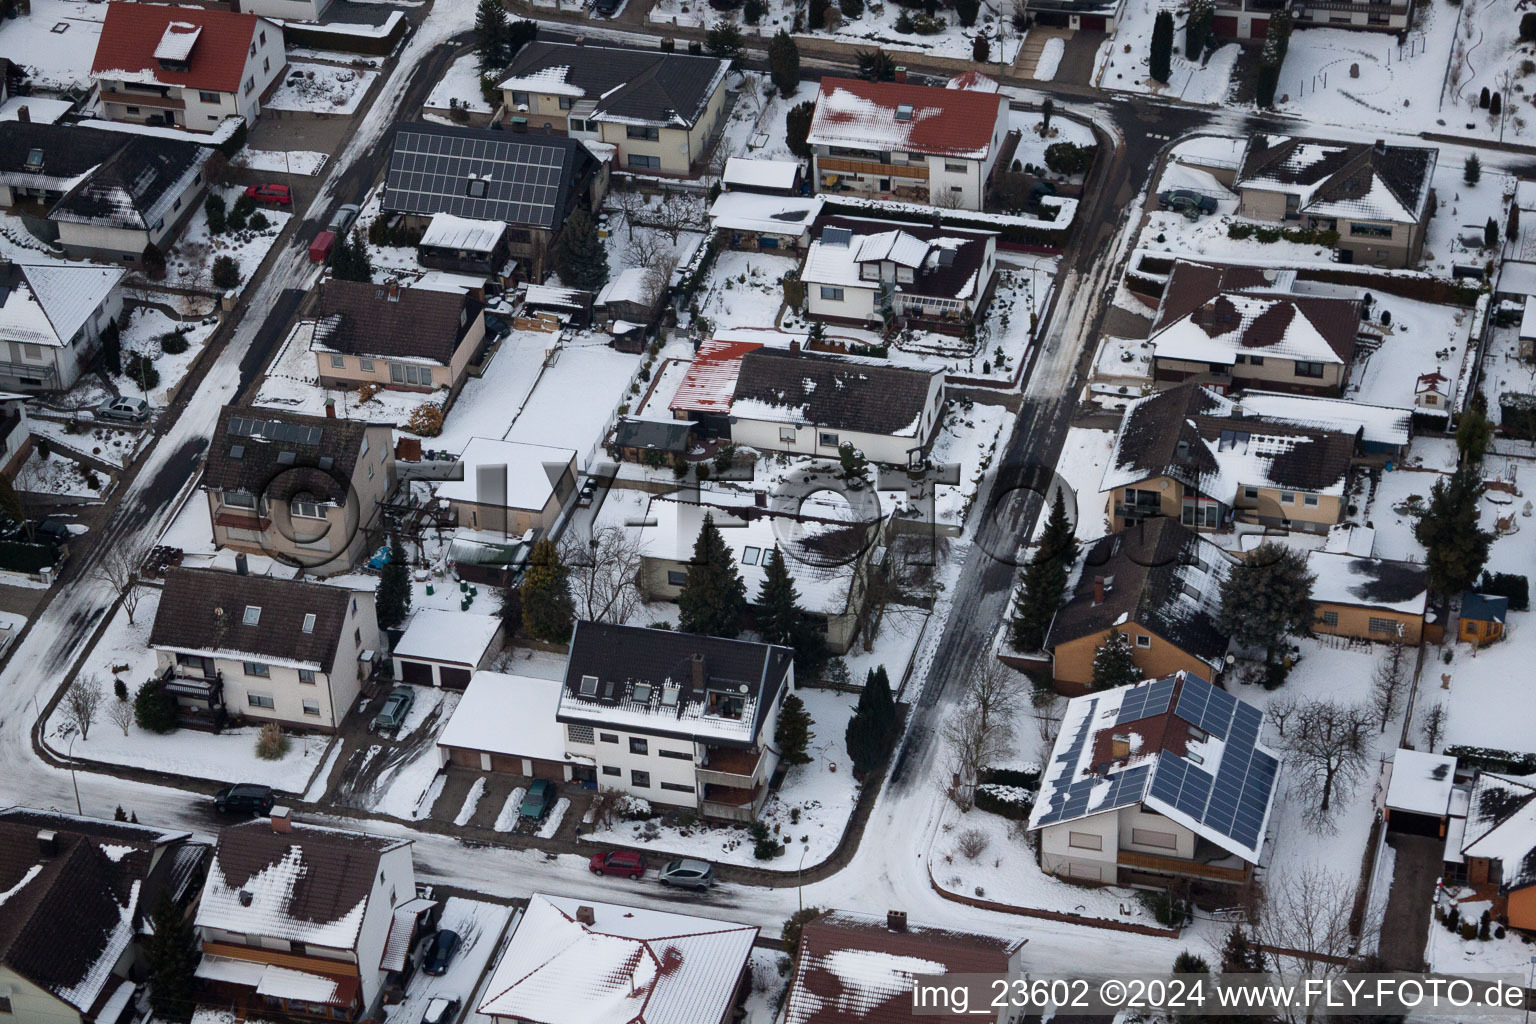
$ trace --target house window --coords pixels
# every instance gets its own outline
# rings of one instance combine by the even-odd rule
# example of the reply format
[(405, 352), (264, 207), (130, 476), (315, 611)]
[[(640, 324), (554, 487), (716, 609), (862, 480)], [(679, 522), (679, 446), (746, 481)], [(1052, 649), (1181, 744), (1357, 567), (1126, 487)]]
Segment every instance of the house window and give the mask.
[(964, 173), (968, 170), (968, 166), (965, 162), (945, 161), (944, 170), (951, 173)]
[(266, 45), (266, 35), (264, 30), (262, 30), (259, 35), (259, 43), (262, 47)]
[(637, 126), (631, 125), (626, 127), (626, 138), (634, 140), (659, 141), (659, 128), (655, 126)]
[(605, 743), (618, 743), (618, 738), (617, 734), (607, 733), (599, 733), (599, 739)]
[(635, 154), (628, 154), (627, 163), (630, 168), (636, 170), (660, 169), (661, 165), (660, 157)]
[(217, 104), (221, 102), (221, 94), (214, 92), (199, 90), (199, 98), (203, 103)]
[(780, 427), (779, 432), (779, 441), (793, 443), (796, 439), (797, 433), (797, 429), (793, 427)]
[(1091, 850), (1102, 850), (1102, 837), (1095, 834), (1069, 831), (1069, 847)]
[(270, 710), (275, 709), (275, 701), (270, 695), (260, 694), (248, 691), (247, 695), (248, 705), (255, 708)]
[(1319, 495), (1309, 493), (1303, 495), (1303, 504), (1307, 507), (1318, 507), (1319, 503)]
[(658, 757), (692, 761), (694, 754), (690, 751), (680, 751), (674, 750), (658, 749)]
[(650, 775), (648, 771), (636, 770), (631, 770), (631, 785), (637, 788), (650, 788)]
[(259, 623), (262, 610), (260, 606), (247, 606), (244, 610), (242, 621), (244, 625), (251, 626), (258, 625)]
[(334, 368), (345, 368), (346, 364), (345, 356), (341, 354), (332, 354), (330, 357), (330, 365)]
[(759, 559), (761, 555), (761, 547), (746, 546), (743, 551), (741, 562), (745, 565), (755, 566), (759, 563)]
[(1296, 497), (1295, 492), (1289, 491), (1280, 491), (1280, 500), (1282, 504), (1294, 504)]
[(582, 119), (572, 118), (568, 120), (568, 131), (575, 133), (583, 133), (588, 131), (587, 122)]
[(313, 700), (307, 699), (302, 701), (302, 707), (304, 715), (314, 716), (318, 717), (320, 714), (320, 704), (318, 700)]
[(1433, 394), (1426, 394), (1424, 397), (1425, 404), (1429, 406), (1436, 406), (1438, 403), (1438, 396)]
[(667, 782), (663, 782), (659, 784), (661, 789), (675, 792), (696, 793), (694, 786), (683, 784)]
[(127, 114), (136, 114), (140, 113), (140, 108), (136, 106), (127, 106), (125, 109)]
[(222, 496), (222, 503), (229, 507), (254, 510), (256, 506), (256, 499), (254, 495), (248, 493), (225, 491)]
[(255, 83), (253, 76), (249, 77), (244, 87), (244, 92), (247, 96), (253, 91)]
[(313, 633), (316, 621), (316, 613), (307, 613), (304, 617), (301, 629), (303, 633), (309, 634)]
[(1339, 616), (1337, 611), (1324, 611), (1321, 615), (1321, 621), (1324, 626), (1334, 628), (1338, 627)]
[(267, 678), (270, 674), (270, 670), (268, 665), (263, 663), (247, 661), (243, 663), (244, 673), (248, 676), (262, 678)]
[(683, 586), (686, 582), (686, 571), (669, 570), (667, 574), (667, 581), (669, 586)]
[(1248, 364), (1255, 366), (1262, 366), (1264, 363), (1264, 357), (1260, 356), (1248, 355)]
[(825, 300), (834, 301), (843, 301), (844, 297), (844, 289), (839, 287), (821, 286), (820, 291), (820, 297)]
[(362, 372), (372, 372), (374, 368), (374, 359), (367, 357), (359, 357), (359, 367)]
[(530, 93), (523, 91), (514, 91), (512, 94), (512, 101), (515, 106), (525, 107), (530, 105)]
[(8, 992), (0, 996), (0, 1013), (9, 1014), (13, 1013), (10, 993)]
[(1368, 630), (1373, 634), (1387, 636), (1398, 636), (1400, 632), (1400, 624), (1395, 620), (1376, 617), (1370, 617), (1368, 621)]
[(615, 766), (603, 766), (602, 773), (606, 776), (613, 776), (615, 777), (623, 775), (621, 769)]
[(1132, 843), (1136, 845), (1147, 846), (1165, 849), (1177, 849), (1177, 835), (1170, 833), (1138, 828), (1132, 828)]
[(390, 364), (391, 383), (428, 387), (432, 386), (432, 376), (430, 367), (418, 366), (411, 364)]
[(629, 741), (629, 749), (631, 754), (644, 755), (648, 755), (648, 744), (646, 740), (642, 738), (631, 737)]
[(270, 72), (270, 58), (264, 58), (263, 63), (263, 69), (264, 73)]
[(316, 682), (316, 671), (307, 669), (299, 669), (298, 672), (299, 681), (301, 684), (314, 685)]
[(1243, 495), (1245, 500), (1253, 501), (1258, 499), (1259, 495), (1259, 488), (1246, 485), (1243, 489)]
[(1350, 222), (1349, 226), (1351, 236), (1360, 237), (1391, 238), (1393, 230), (1391, 225), (1356, 222)]
[(291, 515), (297, 518), (320, 519), (325, 520), (326, 516), (323, 507), (315, 502), (296, 500), (290, 503)]
[(1146, 634), (1138, 634), (1135, 638), (1135, 646), (1144, 649), (1149, 649), (1151, 646), (1151, 636)]
[(558, 98), (558, 105), (560, 110), (570, 110), (573, 106), (574, 102), (573, 98), (566, 96), (562, 96)]
[(819, 432), (819, 444), (824, 447), (837, 447), (839, 443), (839, 434), (831, 432)]
[(1324, 363), (1314, 361), (1295, 361), (1294, 366), (1294, 376), (1310, 378), (1322, 378), (1324, 374)]
[(590, 725), (568, 724), (566, 728), (568, 742), (590, 745), (594, 743), (594, 731)]
[(249, 51), (249, 56), (254, 57), (257, 51), (257, 44), (254, 42), (252, 42)]

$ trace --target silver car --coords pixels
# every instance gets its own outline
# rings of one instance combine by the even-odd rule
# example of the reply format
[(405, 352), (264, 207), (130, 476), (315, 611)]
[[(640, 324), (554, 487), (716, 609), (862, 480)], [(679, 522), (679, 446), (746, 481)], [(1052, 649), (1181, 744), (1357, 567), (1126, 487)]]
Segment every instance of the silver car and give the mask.
[(95, 410), (96, 418), (133, 422), (144, 422), (148, 420), (150, 409), (148, 404), (144, 399), (124, 396), (112, 399), (98, 406)]
[(338, 236), (344, 235), (350, 228), (355, 221), (360, 211), (360, 207), (355, 204), (344, 204), (336, 209), (329, 222), (327, 230)]
[(669, 862), (661, 869), (659, 877), (663, 885), (706, 890), (715, 884), (712, 866), (706, 862), (694, 859), (676, 859)]

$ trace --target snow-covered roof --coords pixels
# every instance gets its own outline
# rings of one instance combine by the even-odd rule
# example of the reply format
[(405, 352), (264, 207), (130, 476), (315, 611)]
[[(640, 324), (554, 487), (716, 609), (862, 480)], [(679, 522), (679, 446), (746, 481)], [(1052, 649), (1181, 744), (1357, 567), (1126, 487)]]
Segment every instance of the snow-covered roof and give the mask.
[(798, 161), (757, 159), (733, 156), (728, 159), (721, 180), (728, 190), (732, 186), (789, 191), (793, 189), (802, 167)]
[(70, 342), (127, 273), (123, 268), (89, 263), (69, 263), (47, 259), (0, 265), (0, 336), (6, 340), (61, 348)]
[(659, 297), (659, 290), (652, 285), (652, 267), (627, 267), (607, 282), (596, 297), (595, 305), (600, 307), (612, 303), (631, 303), (643, 306), (649, 305)]
[(60, 120), (74, 108), (74, 103), (70, 101), (39, 96), (15, 96), (0, 103), (0, 122), (19, 120), (21, 109), (26, 107), (29, 121), (33, 123), (53, 124)]
[(1527, 295), (1524, 301), (1519, 331), (1519, 338), (1523, 340), (1527, 339), (1536, 338), (1536, 295)]
[(556, 720), (561, 690), (560, 680), (486, 671), (475, 672), (452, 717), (437, 739), (438, 746), (560, 762), (566, 758), (564, 729)]
[(998, 95), (970, 90), (826, 77), (822, 78), (808, 139), (811, 145), (828, 145), (859, 149), (948, 156), (963, 159), (983, 160), (987, 157), (999, 122), (1006, 117), (1007, 101)]
[(393, 652), (395, 657), (477, 667), (496, 638), (501, 626), (500, 617), (450, 609), (423, 608), (414, 612)]
[(1372, 405), (1348, 400), (1325, 397), (1249, 390), (1244, 392), (1238, 402), (1245, 413), (1253, 413), (1270, 420), (1315, 429), (1327, 430), (1361, 428), (1363, 442), (1405, 447), (1410, 441), (1412, 409)]
[(1530, 883), (1536, 868), (1531, 862), (1536, 851), (1536, 776), (1511, 776), (1486, 771), (1479, 774), (1473, 783), (1460, 853), (1465, 857), (1480, 857), (1501, 862), (1503, 884), (1506, 888)]
[(978, 71), (973, 70), (962, 73), (949, 79), (945, 87), (951, 89), (966, 90), (987, 93), (997, 93), (1000, 89), (998, 81)]
[(1536, 262), (1509, 259), (1501, 263), (1496, 291), (1501, 294), (1528, 296), (1536, 295)]
[(635, 48), (546, 42), (541, 40), (522, 47), (500, 85), (502, 90), (561, 96), (585, 101), (591, 107), (574, 116), (606, 123), (691, 128), (698, 123), (730, 71), (731, 61), (714, 57)]
[[(1347, 312), (1348, 302), (1323, 299), (1301, 300), (1286, 293), (1234, 292), (1219, 296), (1208, 305), (1166, 325), (1151, 337), (1157, 358), (1232, 365), (1240, 354), (1340, 365), (1346, 362), (1331, 343), (1315, 314)], [(1321, 303), (1336, 303), (1338, 310), (1314, 308)]]
[(583, 307), (587, 293), (578, 289), (547, 285), (529, 284), (524, 297), (525, 304), (541, 306), (546, 305), (578, 309)]
[(1318, 603), (1349, 605), (1423, 616), (1427, 601), (1427, 571), (1422, 564), (1387, 559), (1358, 557), (1347, 554), (1316, 550), (1308, 553), (1307, 566), (1315, 577), (1311, 598)]
[(1446, 816), (1455, 782), (1456, 757), (1401, 748), (1393, 756), (1391, 777), (1386, 798), (1387, 809), (1442, 817)]
[[(480, 1014), (541, 1024), (717, 1024), (729, 1011), (759, 929), (710, 919), (534, 893), (522, 919), (495, 968), (478, 1009)], [(593, 923), (580, 923), (577, 916), (590, 910)]]
[(541, 513), (553, 497), (563, 476), (572, 471), (575, 450), (474, 436), (456, 462), (457, 478), (438, 483), (434, 493), (438, 499)]
[(762, 346), (763, 342), (752, 340), (725, 340), (717, 336), (702, 343), (669, 404), (671, 410), (724, 413), (730, 411), (743, 358), (746, 354)]
[(312, 973), (268, 964), (264, 969), (256, 987), (257, 995), (315, 1003), (334, 1002), (338, 992), (338, 983), (335, 979)]
[(803, 283), (878, 291), (882, 283), (861, 277), (861, 264), (888, 261), (913, 271), (913, 281), (895, 283), (895, 291), (906, 295), (963, 300), (974, 299), (985, 292), (989, 281), (981, 279), (983, 272), (992, 272), (986, 256), (995, 243), (995, 233), (894, 223), (864, 218), (838, 217), (823, 220), (819, 237), (810, 244), (800, 274)]
[(202, 31), (202, 26), (183, 21), (174, 20), (167, 23), (160, 40), (153, 52), (155, 59), (161, 61), (185, 62), (190, 55)]
[(1438, 152), (1435, 148), (1359, 143), (1258, 134), (1251, 138), (1236, 180), (1237, 187), (1280, 192), (1298, 197), (1301, 213), (1325, 217), (1343, 217), (1414, 224), (1423, 212), (1429, 196)]
[(709, 214), (714, 230), (731, 230), (790, 236), (804, 236), (822, 211), (824, 198), (820, 196), (802, 197), (782, 196), (745, 192), (722, 192), (711, 206)]
[(436, 213), (421, 237), (419, 244), (425, 246), (479, 252), (492, 252), (499, 243), (506, 230), (506, 224), (500, 221), (480, 220), (459, 217), (448, 213)]

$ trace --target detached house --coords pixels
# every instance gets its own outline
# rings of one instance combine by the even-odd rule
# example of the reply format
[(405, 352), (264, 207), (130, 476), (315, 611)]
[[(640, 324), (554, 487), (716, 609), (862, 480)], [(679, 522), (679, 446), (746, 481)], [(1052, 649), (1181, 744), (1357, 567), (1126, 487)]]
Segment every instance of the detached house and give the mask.
[(286, 807), (277, 807), (269, 819), (259, 819), (223, 829), (195, 918), (203, 958), (196, 969), (208, 1002), (235, 1007), (241, 1016), (292, 1015), (288, 1018), (355, 1021), (377, 1010), (387, 972), (402, 968), (420, 919), (434, 904), (417, 896), (410, 840), (293, 822)]
[(101, 335), (122, 316), (122, 295), (118, 287), (125, 273), (121, 268), (86, 263), (40, 260), (33, 262), (0, 261), (0, 388), (30, 391), (61, 390), (71, 388), (99, 350)]
[(1411, 648), (1419, 646), (1425, 627), (1428, 596), (1427, 569), (1419, 563), (1355, 556), (1346, 553), (1314, 550), (1307, 554), (1307, 567), (1315, 576), (1312, 592), (1316, 617), (1312, 625), (1313, 632), (1381, 642), (1401, 641)]
[(661, 630), (579, 621), (574, 628), (556, 719), (564, 726), (568, 753), (590, 760), (592, 767), (576, 768), (575, 777), (662, 805), (697, 809), (703, 816), (740, 821), (754, 820), (768, 794), (768, 784), (780, 758), (772, 742), (783, 696), (794, 688), (792, 651), (784, 647)]
[(1502, 920), (1507, 916), (1509, 926), (1526, 931), (1536, 929), (1536, 775), (1517, 776), (1481, 770), (1473, 782), (1464, 820), (1452, 819), (1447, 839), (1446, 854), (1450, 877), (1474, 889), (1479, 898), (1491, 901), (1494, 919)]
[(0, 941), (0, 1014), (19, 1021), (111, 1024), (125, 1018), (147, 967), (143, 939), (149, 932), (149, 919), (162, 898), (183, 909), (195, 898), (208, 861), (209, 845), (193, 841), (188, 833), (12, 806), (0, 813)]
[(479, 356), (487, 340), (483, 305), (466, 293), (415, 287), (402, 287), (395, 280), (382, 285), (329, 278), (320, 285), (311, 319), (295, 328), (308, 334), (322, 388), (354, 388), (367, 384), (398, 390), (447, 391), (452, 398), (462, 384), (467, 367)]
[(135, 3), (109, 3), (91, 70), (106, 119), (187, 128), (211, 133), (228, 117), (242, 117), (248, 125), (255, 122), (263, 101), (280, 81), (287, 62), (282, 30), (276, 22), (256, 16), (212, 9)]
[(562, 132), (577, 140), (603, 143), (615, 147), (618, 167), (635, 172), (691, 177), (707, 157), (720, 127), (730, 61), (719, 58), (662, 51), (534, 41), (520, 49), (500, 86), (506, 115), (514, 130)]
[(823, 77), (809, 134), (816, 190), (824, 192), (856, 192), (872, 197), (902, 199), (946, 207), (981, 211), (1008, 130), (1008, 99), (994, 92)]
[(30, 212), (39, 209), (43, 213), (79, 183), (83, 176), (105, 162), (127, 144), (133, 137), (119, 132), (73, 125), (63, 125), (22, 120), (0, 121), (0, 204), (7, 208), (20, 208)]
[(1421, 258), (1427, 224), (1434, 207), (1432, 181), (1439, 151), (1435, 148), (1356, 143), (1261, 134), (1252, 135), (1232, 187), (1240, 197), (1238, 215), (1271, 222), (1295, 222), (1303, 227), (1339, 232), (1337, 248), (1341, 261), (1393, 268), (1412, 266)]
[(380, 504), (394, 488), (395, 473), (390, 426), (359, 421), (310, 416), (275, 409), (227, 406), (221, 411), (206, 458), (202, 486), (208, 498), (216, 545), (271, 557), (321, 576), (349, 570), (369, 547), (369, 533)]
[(1097, 883), (1165, 887), (1177, 879), (1243, 885), (1261, 859), (1279, 779), (1280, 758), (1260, 743), (1264, 711), (1188, 672), (1071, 699), (1029, 820), (1029, 830), (1040, 833), (1041, 868), (1060, 877)]
[(337, 729), (354, 702), (383, 642), (376, 618), (373, 593), (317, 583), (199, 568), (169, 568), (148, 645), (156, 652), (161, 683), (177, 701), (184, 724), (216, 728), (229, 716), (280, 723), (287, 727), (327, 732)]
[(58, 243), (72, 259), (108, 259), (130, 265), (140, 264), (146, 248), (153, 243), (163, 254), (172, 246), (187, 222), (201, 205), (208, 186), (203, 169), (215, 150), (185, 141), (145, 135), (129, 136), (111, 156), (85, 174), (50, 209), (47, 220), (58, 229)]
[(514, 539), (534, 530), (535, 537), (543, 537), (553, 528), (577, 487), (576, 454), (574, 450), (477, 437), (471, 439), (455, 464), (452, 478), (439, 483), (433, 492), (441, 507), (447, 508), (459, 526), (496, 533)]

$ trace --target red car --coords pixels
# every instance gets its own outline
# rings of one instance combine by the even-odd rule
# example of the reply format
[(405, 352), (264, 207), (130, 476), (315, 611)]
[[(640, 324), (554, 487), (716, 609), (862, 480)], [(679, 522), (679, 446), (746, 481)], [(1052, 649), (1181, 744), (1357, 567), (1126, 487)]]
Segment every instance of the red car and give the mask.
[(643, 877), (647, 869), (646, 858), (641, 854), (629, 851), (611, 851), (592, 855), (589, 865), (590, 871), (598, 875), (609, 873), (624, 875), (637, 880)]
[(289, 186), (281, 184), (269, 183), (249, 186), (245, 190), (246, 196), (260, 202), (278, 205), (292, 205), (292, 196)]

